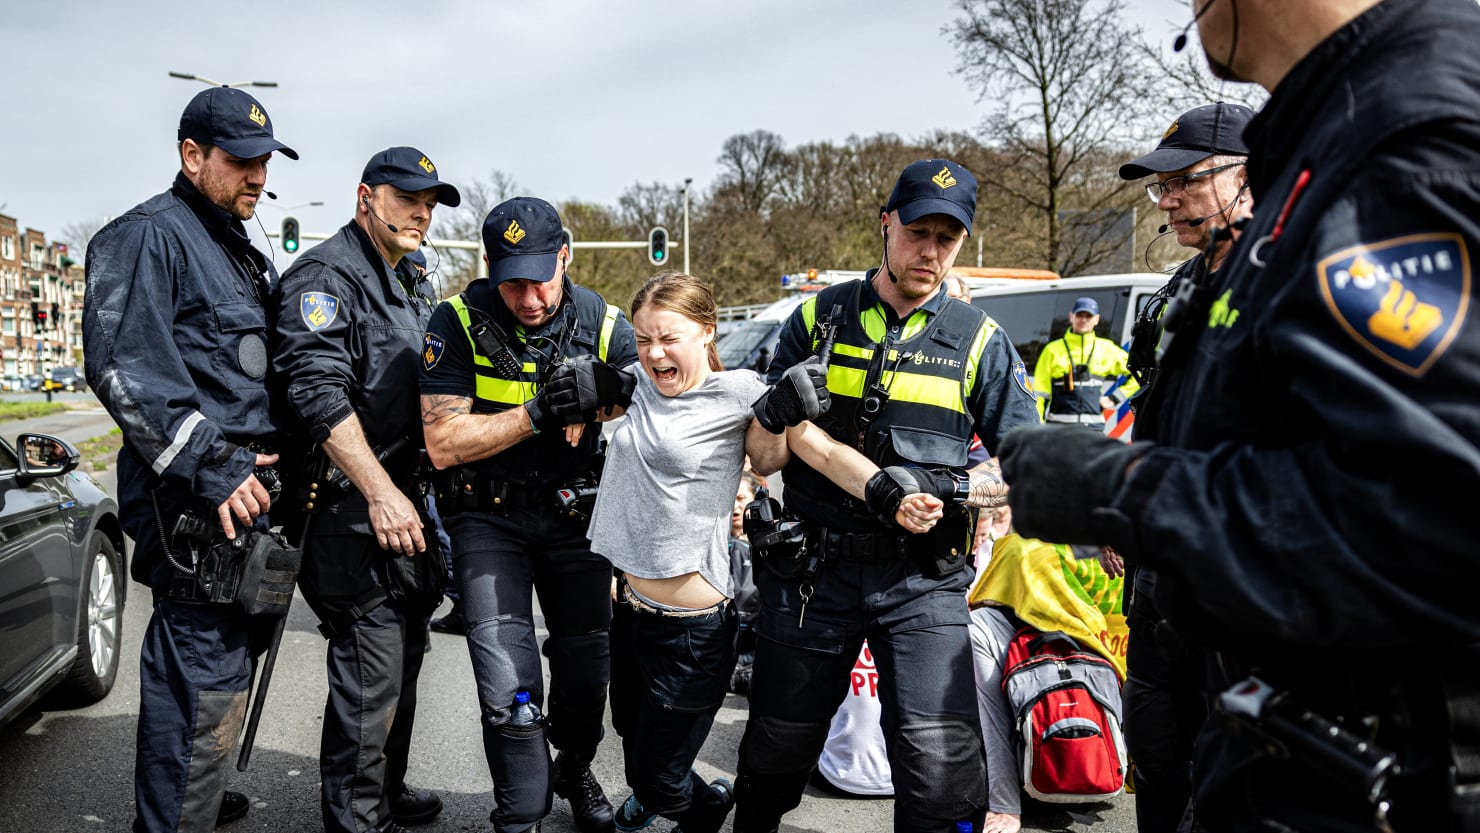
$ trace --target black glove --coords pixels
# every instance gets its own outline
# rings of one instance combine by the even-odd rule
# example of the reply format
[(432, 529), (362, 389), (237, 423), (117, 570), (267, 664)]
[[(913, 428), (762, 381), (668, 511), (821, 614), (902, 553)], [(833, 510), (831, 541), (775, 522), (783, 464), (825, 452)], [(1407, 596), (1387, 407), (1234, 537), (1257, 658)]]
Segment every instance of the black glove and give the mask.
[(1123, 525), (1115, 521), (1119, 515), (1110, 507), (1122, 487), (1129, 466), (1154, 447), (1149, 442), (1128, 445), (1077, 425), (1033, 425), (1014, 428), (1004, 438), (999, 452), (1004, 478), (1009, 486), (1008, 498), (1015, 529), (1026, 536), (1064, 544), (1109, 544), (1119, 549), (1127, 543), (1118, 539)]
[(535, 430), (542, 431), (560, 429), (567, 425), (586, 421), (586, 413), (581, 407), (579, 374), (574, 368), (575, 362), (568, 362), (557, 367), (548, 380), (525, 405)]
[(567, 361), (556, 370), (547, 386), (550, 390), (550, 405), (559, 414), (589, 414), (615, 406), (628, 407), (636, 384), (635, 373), (625, 372), (591, 356), (580, 356)]
[(964, 502), (967, 492), (967, 481), (963, 478), (953, 477), (947, 473), (914, 467), (890, 466), (875, 473), (865, 484), (865, 500), (868, 510), (884, 523), (892, 525), (895, 521), (894, 516), (902, 500), (911, 493), (926, 493), (947, 502)]
[(799, 425), (803, 421), (813, 419), (827, 411), (830, 404), (830, 395), (826, 385), (828, 368), (815, 357), (790, 368), (775, 385), (771, 386), (752, 406), (755, 417), (766, 430), (774, 434), (782, 434), (787, 427)]

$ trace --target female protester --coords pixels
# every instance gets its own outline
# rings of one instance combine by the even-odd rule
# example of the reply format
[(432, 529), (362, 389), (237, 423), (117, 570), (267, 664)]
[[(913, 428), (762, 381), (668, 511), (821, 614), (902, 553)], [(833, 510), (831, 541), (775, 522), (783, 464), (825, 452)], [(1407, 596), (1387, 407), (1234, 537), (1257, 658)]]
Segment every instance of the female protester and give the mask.
[[(707, 784), (691, 768), (726, 693), (735, 659), (736, 619), (728, 547), (730, 514), (746, 453), (759, 472), (774, 471), (785, 458), (788, 447), (862, 499), (868, 479), (880, 471), (872, 462), (804, 422), (781, 435), (764, 428), (751, 408), (769, 389), (752, 370), (723, 372), (714, 344), (717, 312), (709, 287), (690, 275), (670, 272), (650, 279), (635, 295), (631, 310), (642, 370), (626, 418), (613, 435), (589, 531), (593, 550), (607, 557), (621, 573), (612, 627), (610, 700), (614, 727), (623, 740), (626, 774), (633, 793), (615, 814), (618, 831), (646, 828), (658, 814), (676, 821), (675, 832), (708, 833), (719, 830), (734, 801), (728, 780)], [(913, 494), (900, 501), (894, 518), (913, 533), (927, 530), (942, 514), (942, 502), (927, 494)]]

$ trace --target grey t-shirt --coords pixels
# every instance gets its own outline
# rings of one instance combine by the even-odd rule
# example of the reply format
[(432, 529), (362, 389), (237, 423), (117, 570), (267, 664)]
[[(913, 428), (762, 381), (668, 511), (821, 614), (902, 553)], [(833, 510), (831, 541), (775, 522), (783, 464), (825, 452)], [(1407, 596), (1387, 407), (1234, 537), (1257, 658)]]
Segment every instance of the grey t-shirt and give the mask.
[(644, 370), (637, 368), (638, 382), (631, 406), (610, 439), (602, 481), (588, 531), (593, 550), (609, 559), (615, 567), (633, 576), (652, 579), (672, 578), (696, 571), (726, 597), (733, 597), (728, 547), (730, 516), (744, 460), (744, 436), (753, 417), (751, 406), (767, 387), (753, 370), (714, 372), (696, 387), (673, 398), (660, 393)]

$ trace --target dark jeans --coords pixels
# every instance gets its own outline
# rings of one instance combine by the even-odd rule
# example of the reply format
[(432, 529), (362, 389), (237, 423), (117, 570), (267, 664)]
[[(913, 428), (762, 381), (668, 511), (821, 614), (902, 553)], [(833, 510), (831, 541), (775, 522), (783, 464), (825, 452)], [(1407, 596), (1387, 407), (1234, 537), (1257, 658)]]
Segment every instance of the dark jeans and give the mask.
[(226, 604), (203, 605), (171, 601), (156, 593), (153, 614), (143, 636), (140, 663), (140, 694), (135, 773), (136, 816), (133, 825), (134, 833), (212, 830), (232, 763), (231, 756), (245, 717), (250, 679), (250, 619)]
[(736, 612), (728, 602), (709, 615), (685, 617), (664, 616), (618, 601), (613, 618), (611, 703), (613, 726), (623, 742), (627, 782), (645, 809), (676, 820), (689, 808), (695, 784), (690, 772), (727, 692), (735, 657)]
[(1187, 647), (1168, 629), (1154, 603), (1154, 573), (1140, 566), (1133, 577), (1133, 590), (1128, 620), (1130, 631), (1127, 658), (1127, 678), (1123, 686), (1124, 731), (1127, 750), (1134, 765), (1135, 803), (1138, 833), (1175, 833), (1192, 796), (1192, 764), (1194, 741), (1207, 715), (1207, 700), (1201, 687), (1205, 667), (1201, 654)]
[[(554, 747), (583, 762), (591, 762), (602, 736), (609, 670), (610, 584), (613, 570), (607, 560), (591, 552), (584, 526), (548, 507), (517, 508), (507, 516), (471, 511), (443, 516), (453, 544), (453, 564), (469, 630), (467, 642), (478, 687), (484, 741), (498, 805), (495, 826), (502, 833), (518, 833), (534, 826), (551, 805), (551, 769), (547, 751), (531, 757), (521, 730), (505, 731), (517, 690), (527, 690), (537, 707), (546, 707), (540, 652), (550, 664), (550, 690), (546, 715), (548, 740)], [(541, 651), (536, 639), (533, 602), (536, 593), (549, 635)]]
[(388, 600), (356, 620), (346, 633), (330, 639), (326, 660), (329, 689), (324, 715), (320, 755), (322, 811), (326, 833), (370, 833), (390, 821), (390, 800), (404, 785), (417, 701), (417, 683), (426, 650), (427, 614), (406, 612), (400, 601)]
[(754, 573), (762, 604), (748, 722), (739, 755), (735, 830), (739, 833), (774, 829), (783, 814), (796, 807), (826, 740), (831, 719), (847, 693), (851, 673), (865, 637), (878, 665), (882, 719), (895, 786), (895, 830), (950, 831), (960, 819), (980, 824), (986, 808), (986, 773), (978, 712), (965, 595), (973, 574), (968, 568), (943, 579), (928, 578), (910, 560), (873, 564), (825, 561), (814, 581), (814, 594), (803, 609), (799, 579), (779, 576), (763, 565)]

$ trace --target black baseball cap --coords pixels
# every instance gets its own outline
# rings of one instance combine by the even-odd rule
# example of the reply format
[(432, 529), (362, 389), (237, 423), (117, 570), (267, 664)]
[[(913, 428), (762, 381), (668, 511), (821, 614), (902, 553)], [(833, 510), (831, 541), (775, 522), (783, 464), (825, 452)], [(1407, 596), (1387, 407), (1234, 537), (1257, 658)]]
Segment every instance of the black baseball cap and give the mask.
[(200, 144), (214, 145), (239, 158), (251, 159), (276, 151), (294, 160), (299, 158), (297, 152), (275, 139), (271, 122), (265, 110), (253, 96), (239, 89), (224, 87), (213, 87), (196, 94), (182, 113), (176, 141), (192, 140)]
[(489, 281), (496, 286), (506, 280), (521, 279), (548, 283), (555, 275), (558, 255), (564, 243), (562, 223), (557, 211), (550, 203), (534, 197), (516, 197), (499, 204), (487, 215), (482, 228), (482, 237), (489, 264)]
[(1243, 132), (1255, 113), (1249, 108), (1238, 104), (1220, 102), (1197, 107), (1179, 116), (1166, 131), (1156, 149), (1119, 167), (1119, 176), (1124, 180), (1133, 180), (1156, 174), (1181, 170), (1216, 154), (1248, 156), (1249, 150), (1243, 138)]
[(970, 235), (976, 202), (977, 180), (967, 169), (956, 163), (945, 159), (930, 159), (912, 162), (901, 173), (883, 209), (885, 213), (897, 210), (901, 222), (908, 225), (929, 214), (945, 214), (959, 221)]
[(460, 194), (453, 185), (439, 181), (435, 166), (424, 153), (410, 147), (392, 147), (378, 153), (369, 160), (362, 174), (361, 183), (372, 186), (388, 184), (404, 191), (413, 192), (436, 188), (438, 204), (453, 208), (460, 204)]
[(1087, 312), (1093, 315), (1099, 315), (1099, 309), (1096, 299), (1086, 296), (1080, 297), (1075, 300), (1071, 309), (1071, 314), (1075, 314), (1081, 312)]

